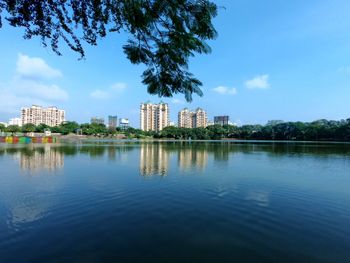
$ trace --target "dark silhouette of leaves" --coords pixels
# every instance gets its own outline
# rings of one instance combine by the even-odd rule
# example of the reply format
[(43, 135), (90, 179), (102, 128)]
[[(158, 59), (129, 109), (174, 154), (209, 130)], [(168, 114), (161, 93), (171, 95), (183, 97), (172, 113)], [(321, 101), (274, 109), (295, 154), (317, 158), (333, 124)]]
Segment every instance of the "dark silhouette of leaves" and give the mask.
[(85, 54), (83, 46), (83, 42), (95, 46), (100, 38), (106, 37), (108, 33), (123, 31), (129, 33), (129, 39), (123, 47), (125, 53), (130, 61), (135, 64), (144, 64), (147, 68), (142, 75), (144, 83), (151, 94), (156, 94), (162, 97), (170, 97), (177, 93), (181, 93), (185, 95), (186, 100), (191, 101), (193, 93), (202, 96), (201, 87), (202, 83), (191, 74), (188, 69), (189, 58), (195, 55), (195, 53), (206, 54), (212, 51), (205, 41), (216, 38), (217, 33), (212, 23), (212, 19), (217, 15), (217, 6), (209, 0), (40, 0), (0, 0), (0, 28), (4, 17), (11, 26), (25, 28), (24, 39), (30, 39), (34, 36), (39, 36), (44, 46), (50, 45), (54, 52), (61, 56), (59, 45), (60, 41), (64, 42), (74, 51), (80, 54), (80, 58), (84, 58)]

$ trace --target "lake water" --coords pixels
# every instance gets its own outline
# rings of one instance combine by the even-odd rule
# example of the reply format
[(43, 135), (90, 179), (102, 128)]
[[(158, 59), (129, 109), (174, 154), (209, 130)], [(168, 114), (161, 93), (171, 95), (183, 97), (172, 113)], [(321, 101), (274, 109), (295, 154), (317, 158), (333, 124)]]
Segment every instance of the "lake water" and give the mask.
[(212, 142), (165, 142), (161, 143), (113, 142), (96, 142), (83, 144), (20, 146), (0, 145), (0, 262), (7, 262), (299, 262), (350, 262), (350, 144)]

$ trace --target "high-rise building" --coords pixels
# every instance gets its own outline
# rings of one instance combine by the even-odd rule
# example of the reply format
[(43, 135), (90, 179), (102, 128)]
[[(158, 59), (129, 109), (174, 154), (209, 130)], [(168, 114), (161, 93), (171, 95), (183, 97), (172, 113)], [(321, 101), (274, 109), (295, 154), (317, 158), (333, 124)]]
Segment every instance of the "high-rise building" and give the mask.
[(40, 106), (33, 105), (31, 108), (23, 107), (21, 110), (21, 124), (24, 125), (30, 123), (35, 125), (44, 124), (45, 124), (52, 127), (57, 126), (61, 124), (65, 121), (65, 111), (53, 106), (52, 107), (44, 108)]
[(207, 116), (206, 112), (202, 109), (198, 107), (195, 111), (191, 111), (186, 108), (185, 108), (178, 113), (178, 127), (189, 128), (207, 127)]
[(204, 129), (207, 125), (207, 116), (206, 112), (202, 109), (201, 108), (197, 108), (197, 110), (195, 112), (195, 120), (192, 122), (195, 123), (195, 128), (202, 127), (204, 127)]
[(160, 131), (164, 128), (168, 126), (169, 126), (169, 107), (167, 103), (162, 103), (162, 102), (158, 104), (146, 103), (141, 103), (140, 108), (140, 124), (141, 130), (146, 131)]
[(187, 109), (189, 108), (185, 108), (179, 112), (178, 115), (178, 127), (187, 128), (192, 128), (193, 126), (192, 121), (192, 117), (193, 113), (192, 112)]
[(92, 117), (90, 121), (91, 124), (103, 124), (103, 126), (105, 122), (104, 118), (94, 117)]
[(117, 115), (113, 116), (108, 116), (108, 128), (111, 129), (115, 129), (118, 125), (118, 120)]
[(214, 124), (223, 126), (224, 125), (228, 125), (229, 123), (229, 116), (215, 116), (214, 119)]

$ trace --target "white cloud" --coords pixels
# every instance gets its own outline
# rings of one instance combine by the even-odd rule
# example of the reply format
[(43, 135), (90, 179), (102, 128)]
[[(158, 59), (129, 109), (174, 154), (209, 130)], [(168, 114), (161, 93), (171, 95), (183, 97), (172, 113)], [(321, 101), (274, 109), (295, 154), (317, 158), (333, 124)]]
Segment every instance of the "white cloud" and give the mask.
[(108, 92), (101, 90), (98, 89), (90, 93), (90, 96), (95, 99), (108, 99), (110, 96)]
[(29, 106), (33, 104), (41, 105), (45, 105), (45, 102), (39, 99), (29, 97), (25, 96), (19, 96), (14, 93), (11, 92), (0, 87), (1, 96), (0, 97), (0, 112), (2, 113), (11, 114), (13, 118), (15, 116), (19, 117), (21, 107), (25, 106)]
[(245, 82), (245, 86), (249, 89), (266, 89), (270, 87), (269, 80), (269, 75), (265, 74), (267, 75), (261, 75), (257, 76), (254, 78)]
[(40, 58), (30, 58), (29, 56), (20, 54), (17, 60), (17, 66), (16, 75), (9, 81), (0, 85), (0, 113), (10, 114), (12, 115), (16, 114), (18, 116), (20, 112), (20, 108), (24, 106), (30, 106), (34, 104), (45, 106), (54, 105), (58, 102), (62, 102), (68, 100), (68, 92), (57, 85), (53, 83), (49, 83), (44, 79), (55, 77), (62, 76), (61, 72), (52, 68), (46, 64), (46, 62)]
[(126, 83), (118, 82), (120, 83), (116, 83), (112, 85), (111, 85), (110, 89), (114, 91), (120, 92), (125, 90), (127, 88), (127, 84)]
[(63, 76), (61, 72), (61, 71), (58, 70), (51, 67), (42, 59), (38, 57), (30, 57), (26, 55), (22, 54), (18, 54), (17, 66), (16, 71), (20, 76), (30, 78), (49, 79)]
[(219, 86), (215, 88), (214, 87), (213, 91), (218, 93), (222, 95), (236, 95), (237, 93), (237, 89), (235, 88), (230, 88), (223, 86)]
[(95, 99), (107, 99), (112, 97), (117, 94), (121, 93), (127, 88), (127, 84), (125, 83), (120, 82), (112, 84), (107, 90), (97, 89), (95, 90), (90, 93), (90, 97), (94, 98)]
[(65, 90), (54, 84), (46, 84), (40, 83), (36, 81), (19, 79), (15, 79), (9, 83), (2, 86), (0, 86), (0, 112), (7, 113), (15, 113), (19, 114), (20, 108), (24, 106), (29, 106), (33, 104), (41, 105), (46, 106), (54, 104), (58, 102), (62, 102), (68, 100), (68, 94)]
[(12, 91), (16, 94), (22, 96), (26, 96), (45, 100), (54, 101), (65, 101), (68, 99), (68, 95), (67, 91), (66, 91), (55, 84), (48, 84), (40, 82), (35, 80), (15, 78), (10, 85)]
[(185, 102), (179, 99), (175, 98), (170, 101), (174, 104), (184, 104)]

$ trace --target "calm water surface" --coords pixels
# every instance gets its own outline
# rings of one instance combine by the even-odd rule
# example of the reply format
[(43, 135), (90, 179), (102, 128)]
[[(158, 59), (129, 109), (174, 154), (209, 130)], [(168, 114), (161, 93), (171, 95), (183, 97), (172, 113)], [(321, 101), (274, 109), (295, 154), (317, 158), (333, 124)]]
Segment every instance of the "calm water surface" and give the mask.
[(0, 262), (350, 262), (350, 144), (319, 144), (218, 142), (184, 143), (177, 142), (149, 143), (117, 143), (102, 142), (76, 145), (0, 146)]

